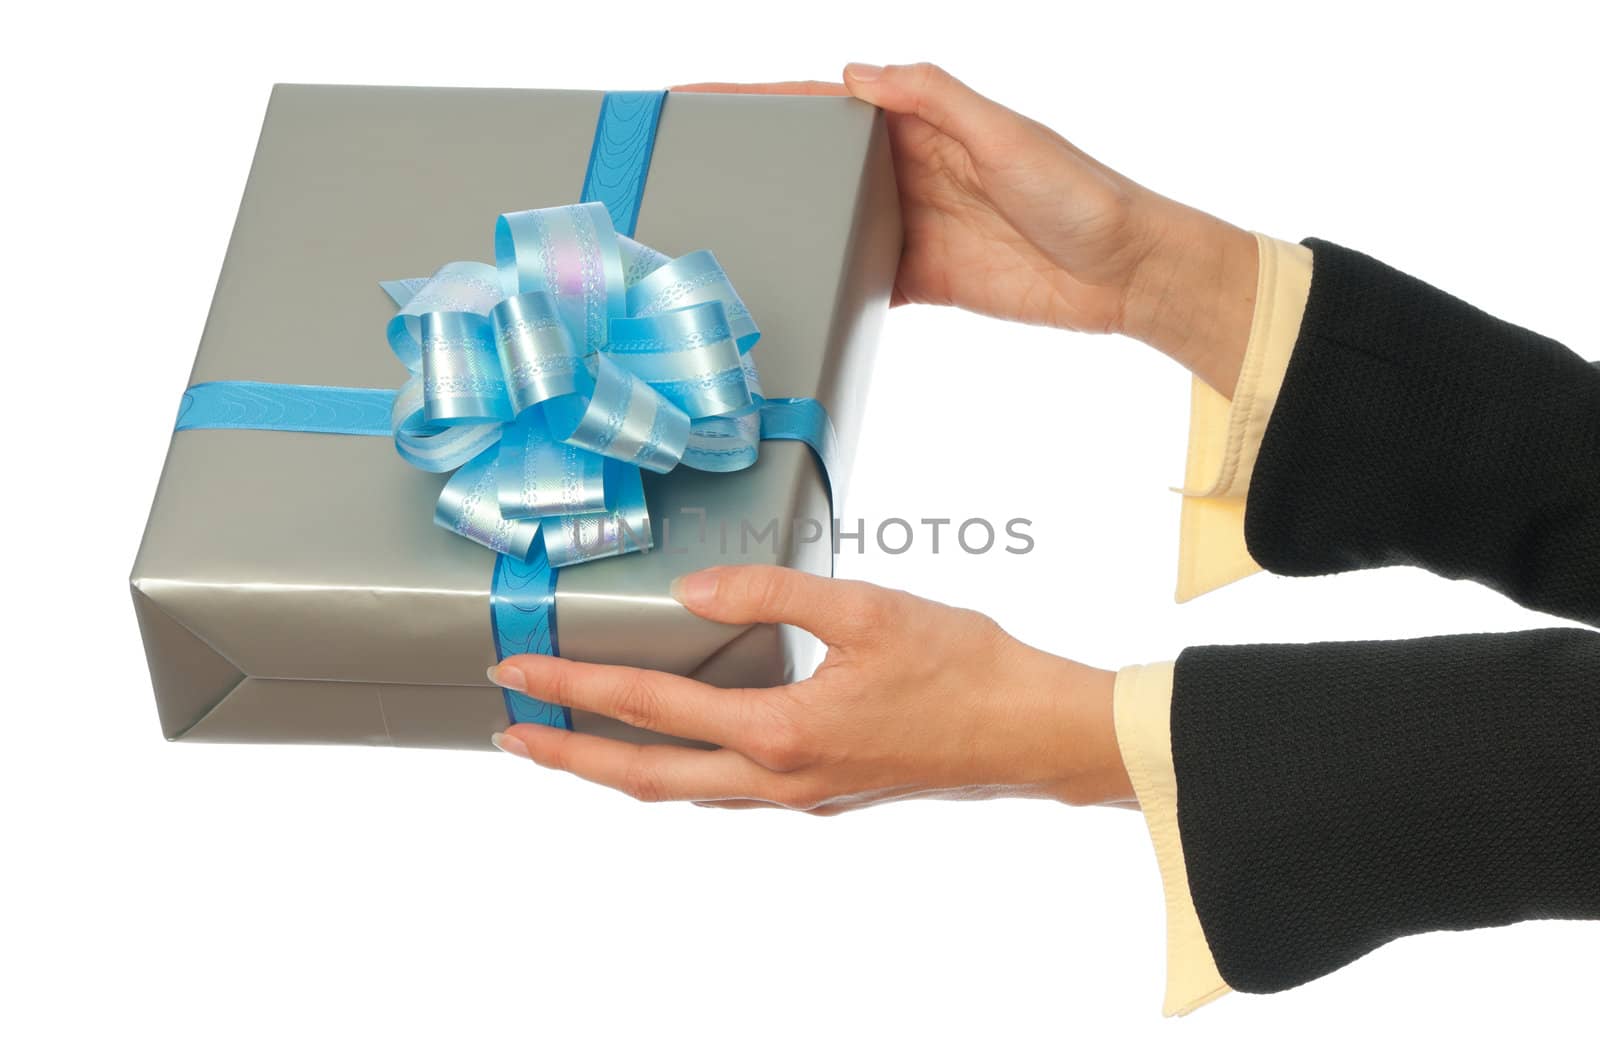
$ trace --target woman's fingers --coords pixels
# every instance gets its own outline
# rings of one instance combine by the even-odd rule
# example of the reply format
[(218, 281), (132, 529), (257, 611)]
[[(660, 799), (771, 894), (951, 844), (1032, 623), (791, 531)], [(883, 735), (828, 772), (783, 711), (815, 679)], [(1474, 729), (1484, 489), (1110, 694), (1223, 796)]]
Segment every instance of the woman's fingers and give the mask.
[(846, 645), (883, 629), (888, 624), (896, 594), (868, 584), (812, 575), (773, 565), (729, 565), (710, 568), (685, 575), (674, 582), (672, 594), (691, 611), (707, 619), (730, 624), (787, 624), (807, 630), (830, 645)]
[(662, 745), (642, 745), (532, 724), (511, 726), (494, 740), (497, 746), (548, 768), (563, 771), (647, 802), (679, 800), (714, 801), (759, 797), (773, 785), (770, 774), (732, 750), (694, 750)]
[(894, 114), (912, 115), (969, 146), (981, 145), (1018, 120), (1017, 114), (976, 92), (938, 66), (928, 63), (883, 66), (853, 63), (844, 68), (844, 84), (812, 80), (759, 83), (704, 82), (675, 86), (673, 91), (748, 94), (854, 96)]
[(760, 701), (744, 691), (722, 689), (677, 675), (628, 667), (592, 664), (543, 655), (516, 655), (490, 669), (490, 678), (501, 686), (547, 702), (600, 714), (645, 730), (742, 749), (764, 721), (759, 716)]
[(867, 64), (851, 63), (844, 68), (845, 87), (856, 97), (896, 114), (913, 115), (971, 147), (993, 138), (995, 132), (1018, 120), (1013, 112), (976, 92), (941, 68), (931, 63), (878, 67)]
[[(712, 743), (729, 749), (756, 770), (786, 774), (809, 760), (792, 719), (782, 708), (786, 701), (769, 690), (718, 688), (676, 675), (628, 667), (592, 664), (543, 655), (513, 655), (490, 670), (490, 677), (499, 685), (548, 702), (603, 715), (644, 730)], [(791, 694), (805, 683), (782, 688)], [(736, 796), (763, 796), (742, 791)]]
[(838, 83), (813, 80), (799, 80), (763, 83), (705, 82), (673, 86), (671, 91), (740, 94), (839, 96), (850, 95), (845, 86)]

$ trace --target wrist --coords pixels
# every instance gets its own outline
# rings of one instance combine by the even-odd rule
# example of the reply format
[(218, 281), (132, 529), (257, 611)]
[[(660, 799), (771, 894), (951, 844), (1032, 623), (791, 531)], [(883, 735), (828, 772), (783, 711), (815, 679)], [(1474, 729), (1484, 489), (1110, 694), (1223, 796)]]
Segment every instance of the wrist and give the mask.
[[(1009, 671), (1018, 682), (1016, 699), (1000, 711), (1013, 718), (1011, 750), (1001, 758), (1009, 767), (1011, 789), (1073, 805), (1132, 804), (1137, 800), (1117, 743), (1114, 713), (1115, 674), (1018, 644), (1029, 659)], [(1024, 704), (1030, 708), (1018, 720), (1014, 714)]]
[(1256, 238), (1247, 231), (1180, 204), (1160, 199), (1152, 210), (1150, 246), (1126, 284), (1119, 331), (1165, 353), (1223, 395), (1231, 397), (1248, 342), (1254, 309), (1258, 270)]
[(1071, 663), (1079, 674), (1064, 710), (1072, 718), (1073, 748), (1064, 752), (1064, 761), (1070, 768), (1053, 796), (1058, 800), (1075, 805), (1131, 805), (1137, 803), (1137, 796), (1125, 767), (1116, 735), (1114, 707), (1115, 673)]

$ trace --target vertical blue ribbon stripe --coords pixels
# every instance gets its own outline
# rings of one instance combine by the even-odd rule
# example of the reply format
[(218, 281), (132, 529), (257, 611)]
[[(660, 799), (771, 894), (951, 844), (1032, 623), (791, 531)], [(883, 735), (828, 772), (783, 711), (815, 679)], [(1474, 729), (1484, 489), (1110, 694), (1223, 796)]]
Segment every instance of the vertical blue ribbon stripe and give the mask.
[[(634, 234), (665, 92), (608, 93), (603, 97), (579, 202), (603, 202), (617, 232), (631, 238)], [(555, 614), (556, 584), (559, 570), (549, 564), (541, 540), (525, 563), (500, 555), (495, 566), (491, 590), (491, 618), (498, 660), (520, 653), (559, 655)], [(506, 690), (505, 703), (511, 723), (537, 723), (571, 730), (570, 709)]]
[(611, 92), (603, 99), (579, 202), (604, 202), (617, 233), (630, 238), (634, 236), (660, 115), (667, 94), (663, 92)]
[[(498, 661), (519, 654), (541, 654), (557, 656), (555, 597), (556, 569), (549, 565), (541, 540), (525, 562), (503, 554), (497, 555), (491, 590), (491, 627)], [(535, 723), (571, 730), (571, 713), (567, 708), (507, 690), (504, 694), (508, 715), (512, 723)]]
[[(396, 390), (295, 385), (247, 381), (217, 381), (193, 385), (184, 393), (175, 430), (236, 429), (394, 437)], [(665, 92), (629, 92), (604, 95), (582, 189), (582, 202), (603, 204), (617, 233), (631, 238), (635, 231)], [(491, 629), (497, 661), (518, 654), (559, 655), (555, 604), (558, 567), (551, 565), (541, 537), (524, 560), (498, 553), (490, 588)], [(834, 484), (832, 470), (837, 443), (832, 425), (823, 404), (812, 398), (762, 398), (758, 395), (761, 438), (803, 441), (818, 457), (831, 498)], [(534, 723), (571, 730), (571, 710), (510, 691), (503, 692), (511, 723)], [(400, 292), (397, 303), (412, 293)]]

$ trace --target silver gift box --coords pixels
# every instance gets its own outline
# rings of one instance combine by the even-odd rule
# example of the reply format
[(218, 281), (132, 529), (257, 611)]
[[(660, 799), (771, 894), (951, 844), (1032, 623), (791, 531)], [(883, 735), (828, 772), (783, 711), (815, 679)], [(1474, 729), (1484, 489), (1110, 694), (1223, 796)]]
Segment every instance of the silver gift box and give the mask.
[[(130, 581), (163, 729), (168, 739), (485, 748), (487, 735), (507, 722), (503, 698), (484, 673), (496, 659), (488, 605), (494, 554), (433, 524), (431, 511), (443, 480), (403, 462), (388, 439), (232, 430), (175, 432)], [(396, 387), (406, 378), (383, 336), (392, 308), (377, 281), (428, 274), (447, 261), (492, 259), (493, 219), (503, 212), (577, 201), (603, 94), (588, 92), (283, 85), (275, 88), (190, 381), (243, 380), (358, 387)], [(817, 397), (838, 431), (841, 479), (854, 447), (876, 338), (891, 289), (902, 234), (882, 115), (853, 99), (672, 93), (664, 105), (636, 238), (670, 255), (714, 249), (764, 333), (753, 353), (769, 395)], [(821, 574), (831, 569), (830, 500), (814, 456), (802, 443), (767, 441), (754, 468), (721, 476), (684, 469), (645, 478), (657, 549), (561, 570), (555, 619), (563, 657), (667, 670), (723, 686), (767, 686), (790, 681), (810, 669), (814, 649), (787, 628), (715, 625), (687, 614), (667, 593), (672, 578), (712, 563), (773, 562)], [(574, 729), (649, 739), (602, 717), (574, 711)]]

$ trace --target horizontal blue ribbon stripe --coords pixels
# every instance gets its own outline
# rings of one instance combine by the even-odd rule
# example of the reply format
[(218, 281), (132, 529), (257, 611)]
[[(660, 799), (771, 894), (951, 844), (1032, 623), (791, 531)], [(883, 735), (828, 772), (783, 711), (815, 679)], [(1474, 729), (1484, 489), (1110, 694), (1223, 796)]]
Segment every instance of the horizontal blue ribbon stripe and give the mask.
[[(260, 430), (357, 436), (390, 436), (389, 413), (397, 393), (394, 389), (369, 389), (238, 381), (218, 381), (194, 385), (184, 393), (174, 431), (207, 430)], [(794, 440), (805, 444), (816, 454), (830, 488), (837, 441), (831, 421), (820, 401), (809, 398), (768, 398), (758, 407), (759, 440)], [(383, 425), (375, 423), (381, 412)]]
[(346, 435), (391, 436), (390, 409), (398, 393), (392, 390), (280, 384), (244, 381), (218, 381), (193, 385), (183, 396), (175, 430), (205, 429), (247, 429)]
[[(652, 547), (641, 469), (664, 473), (680, 464), (718, 473), (753, 465), (762, 439), (799, 440), (817, 455), (832, 496), (835, 438), (826, 410), (813, 398), (766, 398), (751, 353), (761, 334), (713, 253), (701, 249), (674, 259), (632, 240), (665, 93), (612, 93), (604, 96), (579, 204), (502, 214), (494, 228), (495, 263), (449, 262), (428, 278), (380, 282), (399, 308), (388, 327), (389, 345), (411, 376), (399, 390), (224, 381), (195, 384), (183, 396), (176, 429), (245, 429), (391, 437), (402, 458), (429, 472), (454, 471), (438, 499), (435, 522), (498, 552), (490, 591), (491, 623), (497, 660), (521, 653), (558, 654), (554, 589), (560, 566)], [(570, 710), (506, 691), (510, 720), (571, 728)]]

